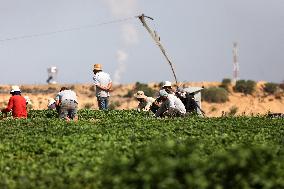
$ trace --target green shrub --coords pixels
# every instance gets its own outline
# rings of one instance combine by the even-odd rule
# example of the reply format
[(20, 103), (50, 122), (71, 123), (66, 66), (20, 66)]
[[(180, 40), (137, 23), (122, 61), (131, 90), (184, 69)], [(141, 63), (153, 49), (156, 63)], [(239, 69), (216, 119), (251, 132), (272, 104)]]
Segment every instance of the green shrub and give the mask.
[(279, 89), (280, 87), (283, 91), (284, 89), (284, 83), (283, 81), (280, 85), (279, 83)]
[(269, 93), (270, 94), (275, 94), (276, 93), (278, 88), (278, 84), (274, 83), (265, 83), (264, 88), (263, 88), (265, 92)]
[(234, 86), (234, 90), (237, 92), (240, 92), (246, 94), (251, 94), (255, 91), (256, 83), (255, 81), (249, 80), (245, 81), (247, 80), (238, 80), (236, 83), (235, 88)]
[(119, 101), (115, 101), (110, 103), (108, 108), (111, 110), (115, 110), (117, 107), (121, 106), (121, 103)]
[(238, 109), (238, 107), (234, 106), (232, 106), (229, 111), (228, 114), (229, 116), (233, 116), (237, 113)]
[(231, 84), (231, 79), (227, 78), (225, 78), (221, 81), (223, 82), (218, 86), (221, 88), (223, 88), (227, 91), (229, 91), (229, 87)]
[(84, 106), (85, 109), (91, 109), (93, 107), (93, 103), (85, 103)]
[(208, 102), (218, 103), (222, 103), (228, 101), (228, 93), (224, 88), (216, 87), (209, 87), (211, 88), (204, 89), (201, 94), (202, 94), (202, 99)]
[(126, 95), (123, 96), (129, 98), (133, 97), (134, 94), (138, 91), (144, 91), (144, 93), (146, 96), (153, 97), (155, 95), (156, 91), (151, 88), (146, 84), (140, 83), (141, 82), (136, 82), (134, 89), (128, 91)]

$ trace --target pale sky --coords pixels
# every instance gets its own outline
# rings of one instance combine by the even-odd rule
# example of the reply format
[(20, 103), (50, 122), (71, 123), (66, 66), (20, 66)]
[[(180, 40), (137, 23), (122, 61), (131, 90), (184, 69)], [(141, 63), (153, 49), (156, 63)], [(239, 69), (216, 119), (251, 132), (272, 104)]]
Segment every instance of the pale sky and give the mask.
[(22, 36), (58, 31), (67, 29), (99, 24), (105, 22), (132, 17), (144, 13), (154, 18), (154, 21), (148, 21), (151, 27), (157, 31), (176, 69), (178, 81), (220, 81), (224, 78), (231, 78), (233, 70), (233, 60), (232, 49), (234, 40), (239, 43), (240, 79), (264, 80), (274, 82), (280, 82), (284, 80), (284, 24), (284, 0), (278, 0), (176, 0), (20, 0), (0, 0), (0, 84), (38, 84), (45, 83), (47, 76), (47, 66), (57, 66), (59, 70), (58, 81), (62, 83), (92, 83), (92, 65), (99, 62), (117, 83), (147, 82), (169, 80), (174, 80), (169, 66), (160, 51), (138, 19), (133, 18), (125, 22), (100, 26), (36, 37), (5, 41), (7, 39)]

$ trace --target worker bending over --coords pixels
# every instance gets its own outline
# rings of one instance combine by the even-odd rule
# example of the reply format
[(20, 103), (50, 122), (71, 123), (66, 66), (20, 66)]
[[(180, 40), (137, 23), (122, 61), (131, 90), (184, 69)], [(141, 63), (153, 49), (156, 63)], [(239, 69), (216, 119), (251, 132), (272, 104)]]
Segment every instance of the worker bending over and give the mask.
[(138, 100), (136, 101), (139, 101), (139, 104), (137, 108), (138, 111), (149, 111), (152, 104), (155, 100), (155, 99), (151, 97), (147, 97), (144, 93), (143, 91), (138, 91), (135, 95), (134, 93), (134, 97)]
[(77, 96), (75, 92), (65, 87), (62, 87), (60, 91), (57, 95), (55, 99), (56, 101), (56, 106), (59, 106), (59, 118), (66, 119), (68, 122), (70, 119), (74, 120), (78, 120), (77, 112), (78, 104)]
[(159, 91), (159, 98), (162, 104), (155, 114), (156, 117), (166, 117), (164, 116), (173, 117), (183, 116), (186, 114), (186, 110), (184, 105), (181, 100), (174, 95), (169, 94), (166, 92), (167, 91), (163, 89)]

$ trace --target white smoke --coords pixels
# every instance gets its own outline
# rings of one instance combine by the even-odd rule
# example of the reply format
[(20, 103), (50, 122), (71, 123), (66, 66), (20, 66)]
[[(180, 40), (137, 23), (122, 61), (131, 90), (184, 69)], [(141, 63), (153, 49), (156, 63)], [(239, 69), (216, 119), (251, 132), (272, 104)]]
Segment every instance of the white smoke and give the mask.
[[(121, 37), (123, 42), (123, 46), (121, 49), (117, 50), (117, 54), (116, 56), (118, 64), (118, 68), (115, 70), (113, 82), (116, 84), (119, 84), (121, 80), (122, 76), (126, 69), (126, 62), (128, 59), (128, 53), (124, 50), (120, 50), (125, 48), (138, 43), (139, 41), (138, 33), (134, 26), (132, 24), (126, 23), (121, 25)], [(120, 19), (126, 17), (134, 16), (137, 11), (137, 7), (138, 1), (136, 0), (104, 0), (108, 6), (112, 15), (116, 18)]]
[(104, 0), (107, 4), (110, 9), (111, 12), (113, 16), (117, 17), (116, 18), (128, 16), (133, 16), (133, 15), (137, 9), (137, 0)]
[(134, 45), (138, 43), (139, 42), (137, 30), (136, 29), (133, 25), (129, 24), (124, 24), (122, 27), (122, 38), (124, 43), (129, 46), (130, 45)]
[(124, 72), (126, 68), (125, 60), (126, 62), (128, 58), (128, 54), (124, 51), (122, 50), (118, 50), (116, 55), (118, 63), (118, 70), (117, 68), (114, 74), (114, 80), (113, 78), (114, 84), (119, 84), (119, 82), (121, 79), (121, 77)]

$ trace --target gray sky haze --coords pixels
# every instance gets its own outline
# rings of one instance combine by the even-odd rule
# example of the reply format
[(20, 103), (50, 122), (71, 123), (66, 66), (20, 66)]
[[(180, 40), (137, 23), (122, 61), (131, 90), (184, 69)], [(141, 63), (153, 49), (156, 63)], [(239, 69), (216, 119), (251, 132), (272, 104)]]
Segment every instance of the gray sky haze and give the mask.
[[(233, 59), (232, 50), (234, 41), (239, 42), (240, 79), (264, 80), (275, 82), (280, 82), (284, 80), (284, 52), (284, 0), (240, 0), (236, 1), (228, 0), (174, 0), (47, 0), (0, 0), (0, 84), (37, 84), (46, 83), (48, 66), (57, 66), (59, 70), (58, 81), (62, 83), (92, 83), (92, 65), (96, 63), (103, 63), (104, 70), (110, 73), (113, 80), (117, 83), (147, 82), (169, 80), (173, 81), (173, 77), (169, 66), (160, 51), (138, 19), (133, 18), (124, 22), (86, 28), (84, 26), (95, 25), (105, 22), (132, 17), (144, 13), (154, 18), (154, 21), (148, 21), (151, 27), (157, 31), (176, 69), (178, 81), (220, 81), (224, 78), (231, 78), (233, 70)], [(79, 30), (69, 31), (36, 37), (13, 40), (2, 40), (15, 37), (29, 35), (52, 32), (77, 27), (83, 27)]]

